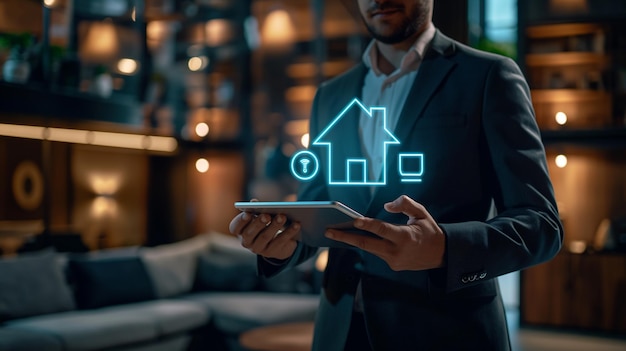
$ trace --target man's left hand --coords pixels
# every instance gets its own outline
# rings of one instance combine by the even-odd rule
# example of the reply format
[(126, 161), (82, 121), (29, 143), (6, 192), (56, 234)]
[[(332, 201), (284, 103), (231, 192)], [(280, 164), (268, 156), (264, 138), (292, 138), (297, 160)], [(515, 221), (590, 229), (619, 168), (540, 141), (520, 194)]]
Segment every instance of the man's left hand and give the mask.
[(393, 271), (410, 270), (423, 270), (441, 267), (445, 265), (444, 260), (446, 241), (445, 235), (424, 206), (403, 194), (395, 200), (385, 204), (384, 209), (391, 213), (403, 213), (409, 217), (406, 225), (395, 225), (375, 219), (365, 217), (354, 220), (354, 224), (356, 228), (376, 234), (379, 238), (370, 237), (363, 235), (349, 233), (333, 229), (328, 229), (325, 234), (329, 238), (351, 245), (373, 254), (384, 260)]

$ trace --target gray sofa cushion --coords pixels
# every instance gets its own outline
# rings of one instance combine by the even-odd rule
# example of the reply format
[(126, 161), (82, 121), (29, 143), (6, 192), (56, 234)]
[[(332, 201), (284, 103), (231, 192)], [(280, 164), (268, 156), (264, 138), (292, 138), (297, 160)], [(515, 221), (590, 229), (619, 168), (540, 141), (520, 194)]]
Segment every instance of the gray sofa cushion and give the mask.
[(234, 236), (214, 232), (210, 234), (211, 240), (210, 247), (201, 254), (199, 258), (195, 285), (194, 289), (202, 291), (232, 291), (237, 292), (255, 290), (260, 286), (260, 281), (257, 274), (256, 261), (256, 255), (243, 247), (239, 239)]
[(31, 351), (35, 350), (56, 351), (63, 351), (63, 345), (60, 339), (52, 335), (31, 331), (17, 330), (5, 328), (0, 328), (0, 350), (5, 351)]
[(66, 350), (96, 350), (155, 339), (158, 335), (158, 331), (155, 325), (149, 318), (135, 313), (131, 310), (103, 310), (85, 310), (68, 312), (51, 315), (21, 319), (10, 322), (5, 328), (27, 331), (35, 331), (59, 337), (63, 342)]
[(260, 284), (260, 280), (257, 274), (256, 267), (256, 256), (252, 254), (229, 253), (212, 249), (204, 253), (199, 257), (195, 285), (194, 289), (202, 291), (230, 291), (237, 292), (254, 290), (258, 288)]
[(178, 335), (165, 339), (159, 339), (152, 343), (146, 344), (134, 345), (120, 348), (116, 347), (106, 351), (176, 351), (189, 350), (192, 340), (192, 336), (188, 334), (184, 334), (182, 335)]
[(117, 310), (122, 311), (128, 310), (147, 317), (154, 322), (161, 337), (182, 332), (188, 331), (207, 324), (210, 318), (210, 312), (205, 309), (199, 308), (197, 304), (189, 301), (168, 299), (159, 300), (109, 307), (108, 310), (113, 311)]
[(9, 322), (5, 328), (20, 331), (35, 331), (56, 336), (62, 340), (67, 350), (99, 350), (155, 340), (173, 333), (185, 331), (205, 324), (208, 320), (208, 312), (189, 302), (179, 301), (162, 300), (116, 306), (99, 309), (75, 311), (46, 316), (26, 318)]
[(72, 294), (67, 284), (57, 254), (53, 251), (47, 250), (43, 252), (24, 254), (14, 258), (0, 260), (0, 321), (43, 314), (65, 311), (76, 309)]
[(206, 292), (187, 295), (181, 298), (201, 304), (210, 311), (213, 323), (224, 333), (237, 334), (255, 327), (271, 324), (305, 321), (313, 321), (319, 304), (319, 295), (299, 294), (285, 294), (266, 292), (252, 292), (230, 293)]
[(120, 249), (120, 252), (108, 252), (104, 254), (94, 253), (83, 255), (71, 255), (69, 261), (69, 269), (72, 282), (74, 286), (77, 305), (81, 309), (88, 309), (120, 304), (150, 300), (155, 298), (154, 288), (142, 260), (139, 256), (138, 250)]
[(165, 298), (174, 296), (188, 292), (192, 289), (194, 281), (198, 259), (200, 252), (206, 251), (209, 244), (209, 235), (199, 235), (188, 239), (170, 244), (161, 245), (156, 247), (142, 248), (140, 254), (149, 274), (155, 289), (156, 296), (160, 298)]

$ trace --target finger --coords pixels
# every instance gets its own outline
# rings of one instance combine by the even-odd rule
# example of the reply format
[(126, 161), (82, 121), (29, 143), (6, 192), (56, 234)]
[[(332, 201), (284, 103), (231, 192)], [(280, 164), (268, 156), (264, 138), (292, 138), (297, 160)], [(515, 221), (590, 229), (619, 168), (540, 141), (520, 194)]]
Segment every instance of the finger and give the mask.
[(390, 242), (385, 240), (358, 234), (354, 234), (334, 229), (329, 229), (325, 232), (325, 236), (329, 238), (364, 250), (378, 256), (384, 255)]
[(301, 224), (297, 222), (292, 224), (282, 232), (276, 236), (268, 245), (268, 250), (274, 252), (293, 252), (297, 245), (296, 239), (300, 232)]
[(398, 227), (392, 224), (375, 219), (371, 218), (364, 217), (354, 220), (354, 226), (359, 229), (367, 231), (373, 233), (382, 238), (392, 241), (396, 241), (399, 237), (398, 233), (399, 231)]
[(271, 216), (267, 214), (261, 214), (254, 217), (248, 224), (241, 232), (242, 244), (244, 247), (249, 248), (254, 242), (256, 238), (267, 226), (271, 220)]
[(384, 206), (385, 210), (391, 213), (402, 213), (411, 218), (419, 219), (426, 218), (430, 216), (424, 206), (405, 195), (403, 195), (390, 202), (386, 203)]
[(279, 245), (283, 245), (288, 242), (295, 240), (300, 232), (301, 226), (299, 222), (294, 222), (283, 231), (279, 234), (275, 236), (271, 243), (275, 243)]
[[(232, 234), (237, 235), (241, 235), (243, 229), (253, 218), (252, 212), (250, 210), (246, 210), (234, 217), (231, 221), (229, 225), (229, 230)], [(258, 201), (255, 197), (249, 201), (252, 202), (256, 202)]]
[(239, 214), (230, 222), (229, 226), (229, 230), (232, 234), (237, 235), (241, 235), (242, 231), (245, 227), (251, 221), (253, 217), (250, 213), (246, 212), (243, 212)]
[(263, 252), (267, 246), (270, 241), (274, 239), (278, 231), (282, 229), (286, 221), (286, 216), (279, 214), (270, 219), (270, 221), (262, 231), (254, 238), (253, 242), (249, 243), (249, 247), (253, 252), (258, 253)]

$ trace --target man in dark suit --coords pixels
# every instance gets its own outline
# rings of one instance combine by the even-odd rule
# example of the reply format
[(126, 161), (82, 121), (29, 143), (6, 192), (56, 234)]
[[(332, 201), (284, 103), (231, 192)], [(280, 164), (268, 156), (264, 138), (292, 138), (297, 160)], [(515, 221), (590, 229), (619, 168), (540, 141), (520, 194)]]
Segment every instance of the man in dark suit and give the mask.
[[(315, 140), (346, 105), (356, 97), (368, 106), (388, 106), (387, 122), (373, 121), (354, 111), (352, 129), (345, 128), (330, 161), (320, 152), (320, 176), (301, 184), (299, 200), (339, 200), (367, 216), (355, 221), (355, 226), (379, 236), (371, 237), (334, 230), (324, 233), (329, 238), (349, 244), (354, 248), (331, 248), (324, 279), (314, 338), (314, 350), (510, 350), (510, 345), (503, 304), (495, 277), (549, 260), (559, 251), (562, 241), (562, 230), (527, 84), (517, 65), (511, 59), (474, 50), (443, 35), (431, 24), (433, 0), (357, 0), (361, 14), (374, 39), (363, 55), (363, 62), (344, 74), (321, 85), (313, 103), (310, 125), (311, 140)], [(286, 222), (284, 216), (253, 215), (244, 212), (231, 221), (231, 231), (242, 237), (242, 244), (259, 255), (259, 273), (271, 276), (314, 255), (316, 249), (298, 242), (299, 223), (292, 224), (279, 235), (274, 235)], [(327, 185), (328, 161), (335, 167), (346, 166), (341, 156), (359, 154), (369, 161), (368, 174), (382, 177), (383, 167), (376, 163), (381, 151), (370, 146), (380, 138), (381, 123), (392, 131), (401, 143), (387, 148), (388, 170), (398, 169), (399, 153), (418, 152), (424, 154), (421, 182), (404, 182), (398, 177), (387, 176), (386, 186), (331, 186)]]

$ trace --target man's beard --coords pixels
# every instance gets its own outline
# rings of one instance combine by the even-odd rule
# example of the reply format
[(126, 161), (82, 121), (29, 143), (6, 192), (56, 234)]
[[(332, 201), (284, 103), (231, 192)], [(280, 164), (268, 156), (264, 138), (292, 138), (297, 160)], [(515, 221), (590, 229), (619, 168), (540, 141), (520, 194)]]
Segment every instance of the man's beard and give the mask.
[(401, 26), (398, 27), (396, 31), (386, 35), (380, 33), (372, 26), (366, 23), (365, 24), (369, 32), (373, 38), (383, 43), (388, 44), (395, 44), (401, 42), (410, 37), (414, 35), (417, 31), (417, 24), (409, 18), (405, 18)]
[[(407, 39), (414, 36), (423, 26), (427, 20), (428, 7), (426, 5), (427, 1), (422, 1), (419, 6), (413, 9), (396, 29), (396, 30), (389, 34), (383, 34), (377, 31), (375, 27), (368, 24), (362, 16), (362, 19), (365, 25), (372, 37), (381, 42), (387, 44), (394, 44), (402, 42)], [(388, 5), (384, 3), (382, 4), (374, 4), (370, 11), (372, 11), (376, 8), (383, 9), (394, 5)]]

